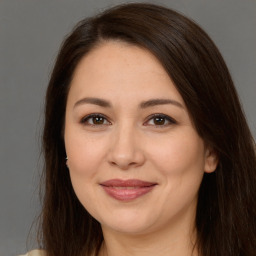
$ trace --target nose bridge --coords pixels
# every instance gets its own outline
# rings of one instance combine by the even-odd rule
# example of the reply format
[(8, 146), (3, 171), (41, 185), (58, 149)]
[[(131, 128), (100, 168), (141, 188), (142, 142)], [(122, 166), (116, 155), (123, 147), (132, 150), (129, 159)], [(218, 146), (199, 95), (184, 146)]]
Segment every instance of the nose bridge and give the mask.
[(136, 128), (132, 123), (127, 120), (116, 126), (113, 133), (111, 147), (109, 153), (109, 159), (111, 163), (123, 169), (127, 169), (131, 166), (136, 166), (140, 165), (144, 162), (144, 158), (143, 151), (140, 145), (138, 134), (138, 130)]

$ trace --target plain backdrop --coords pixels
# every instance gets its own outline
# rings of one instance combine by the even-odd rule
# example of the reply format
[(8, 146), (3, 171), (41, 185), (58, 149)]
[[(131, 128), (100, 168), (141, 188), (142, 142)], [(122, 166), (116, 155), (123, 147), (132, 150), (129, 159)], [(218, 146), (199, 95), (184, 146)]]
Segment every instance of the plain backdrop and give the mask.
[[(40, 145), (43, 117), (43, 109), (44, 97), (51, 70), (60, 44), (64, 37), (79, 20), (119, 3), (126, 3), (130, 1), (92, 0), (0, 0), (0, 137), (0, 171), (0, 256), (16, 255), (37, 246), (33, 242), (33, 232), (27, 242), (31, 245), (26, 249), (26, 243), (31, 225), (40, 208), (38, 197), (39, 174), (41, 170), (40, 157)], [(254, 137), (256, 137), (256, 101), (256, 0), (164, 0), (162, 1), (147, 1), (152, 3), (163, 4), (185, 14), (201, 25), (205, 29), (215, 42), (223, 55), (230, 70), (244, 107), (245, 112)]]

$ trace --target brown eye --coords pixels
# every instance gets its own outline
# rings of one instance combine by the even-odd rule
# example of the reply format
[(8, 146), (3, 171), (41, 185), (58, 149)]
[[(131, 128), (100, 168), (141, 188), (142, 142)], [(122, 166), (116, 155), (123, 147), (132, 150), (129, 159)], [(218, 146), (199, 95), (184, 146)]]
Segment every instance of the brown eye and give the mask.
[(151, 116), (145, 124), (146, 125), (154, 126), (159, 127), (163, 126), (164, 127), (170, 125), (178, 123), (172, 118), (166, 115), (162, 114), (155, 114)]
[(153, 121), (155, 125), (164, 125), (166, 121), (166, 119), (162, 117), (157, 117), (153, 118)]
[(94, 125), (104, 124), (104, 118), (100, 116), (98, 116), (100, 117), (96, 116), (92, 118), (92, 121)]
[(90, 125), (94, 126), (103, 125), (107, 125), (111, 124), (103, 115), (99, 114), (92, 114), (87, 116), (81, 120), (81, 123), (85, 125)]

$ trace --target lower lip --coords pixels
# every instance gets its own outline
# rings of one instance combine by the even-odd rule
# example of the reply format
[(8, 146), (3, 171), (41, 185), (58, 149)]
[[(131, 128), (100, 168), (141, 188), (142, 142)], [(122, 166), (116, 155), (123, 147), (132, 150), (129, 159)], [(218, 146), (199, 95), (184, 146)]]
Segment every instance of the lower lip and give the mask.
[(156, 185), (151, 185), (153, 186), (142, 187), (130, 188), (122, 187), (118, 187), (102, 186), (105, 191), (107, 194), (115, 199), (122, 201), (130, 201), (138, 198), (150, 192), (155, 186)]

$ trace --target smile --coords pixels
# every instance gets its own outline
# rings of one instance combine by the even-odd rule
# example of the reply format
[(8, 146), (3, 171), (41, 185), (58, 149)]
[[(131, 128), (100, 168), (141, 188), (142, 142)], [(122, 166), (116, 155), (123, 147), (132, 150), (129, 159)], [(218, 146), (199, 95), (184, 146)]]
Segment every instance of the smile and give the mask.
[(150, 192), (157, 184), (155, 183), (145, 181), (137, 180), (134, 179), (128, 180), (113, 179), (104, 182), (100, 184), (106, 193), (113, 198), (122, 201), (130, 201), (140, 197)]

